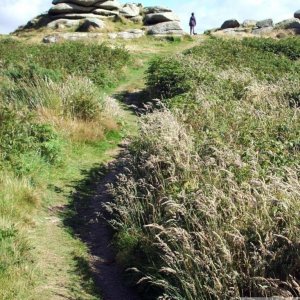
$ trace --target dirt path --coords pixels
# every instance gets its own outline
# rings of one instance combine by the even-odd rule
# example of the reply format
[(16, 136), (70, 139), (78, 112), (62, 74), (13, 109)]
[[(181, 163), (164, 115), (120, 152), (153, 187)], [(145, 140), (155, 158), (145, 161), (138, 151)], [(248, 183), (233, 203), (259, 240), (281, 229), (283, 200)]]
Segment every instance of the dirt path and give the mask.
[[(87, 174), (86, 179), (76, 186), (76, 191), (73, 195), (70, 210), (73, 214), (70, 218), (65, 220), (66, 226), (70, 226), (76, 235), (88, 248), (90, 257), (87, 262), (89, 271), (96, 287), (103, 300), (136, 300), (141, 299), (138, 294), (136, 287), (129, 287), (124, 276), (126, 272), (116, 261), (116, 253), (112, 244), (113, 240), (113, 232), (107, 220), (110, 217), (105, 214), (104, 204), (114, 200), (108, 190), (107, 185), (115, 182), (116, 176), (122, 172), (122, 164), (123, 156), (126, 151), (121, 147), (117, 147), (110, 163), (105, 166), (99, 166), (92, 170)], [(148, 94), (145, 91), (145, 81), (144, 74), (152, 54), (147, 57), (143, 57), (141, 65), (135, 71), (128, 74), (127, 80), (116, 89), (113, 96), (120, 101), (122, 107), (126, 115), (126, 120), (131, 136), (137, 132), (137, 119), (136, 114), (142, 114), (144, 110), (141, 100), (147, 103)], [(180, 52), (192, 44), (175, 47), (171, 52)], [(162, 50), (170, 52), (170, 48)]]
[(74, 195), (74, 207), (76, 211), (74, 218), (82, 220), (81, 224), (78, 225), (73, 228), (80, 238), (89, 247), (91, 258), (89, 263), (96, 286), (100, 289), (103, 300), (136, 300), (140, 299), (134, 288), (130, 288), (125, 284), (123, 275), (124, 271), (117, 263), (115, 258), (116, 254), (112, 246), (113, 231), (106, 221), (105, 214), (104, 204), (112, 200), (112, 198), (107, 188), (107, 184), (113, 183), (120, 171), (120, 167), (122, 160), (120, 154), (117, 159), (92, 174), (90, 180), (90, 184), (84, 183), (82, 187), (78, 189)]
[[(112, 158), (109, 164), (97, 167), (88, 174), (85, 181), (77, 185), (76, 191), (73, 196), (71, 211), (75, 212), (71, 220), (67, 220), (77, 236), (89, 249), (90, 258), (88, 262), (90, 271), (96, 287), (103, 300), (136, 300), (141, 299), (138, 294), (136, 287), (130, 287), (126, 284), (125, 271), (116, 261), (116, 253), (112, 244), (113, 240), (113, 232), (107, 220), (110, 217), (105, 214), (105, 209), (103, 205), (113, 200), (107, 188), (107, 185), (115, 182), (116, 176), (122, 172), (122, 163), (123, 155), (126, 151), (126, 145), (123, 148), (118, 146), (114, 155), (110, 155)], [(122, 83), (117, 89), (113, 91), (113, 95), (119, 102), (124, 112), (129, 133), (125, 135), (133, 136), (137, 131), (137, 115), (143, 114), (143, 102), (147, 102), (148, 95), (145, 91), (145, 81), (144, 74), (150, 58), (145, 58), (140, 68), (128, 74), (126, 82)]]
[[(115, 181), (115, 176), (122, 171), (122, 147), (117, 146), (122, 138), (135, 135), (138, 131), (137, 115), (144, 113), (143, 101), (147, 102), (148, 96), (145, 90), (145, 78), (150, 60), (159, 55), (173, 55), (193, 46), (197, 41), (186, 41), (182, 43), (172, 43), (150, 39), (138, 41), (126, 41), (126, 47), (131, 53), (134, 59), (126, 70), (126, 78), (119, 82), (118, 87), (105, 91), (118, 99), (125, 116), (120, 122), (123, 126), (122, 131), (103, 140), (97, 145), (73, 148), (65, 162), (69, 166), (64, 173), (56, 172), (40, 175), (50, 177), (45, 180), (45, 194), (43, 193), (43, 208), (34, 218), (33, 226), (30, 230), (29, 242), (32, 249), (32, 256), (36, 261), (36, 269), (30, 271), (36, 285), (32, 290), (30, 300), (61, 300), (65, 299), (74, 300), (115, 300), (140, 299), (137, 293), (137, 287), (127, 287), (128, 275), (116, 262), (114, 248), (112, 244), (113, 232), (104, 217), (103, 204), (112, 200), (107, 190), (106, 185)], [(107, 165), (108, 160), (112, 162)]]
[[(93, 276), (90, 263), (93, 259), (88, 248), (89, 246), (80, 237), (75, 230), (81, 226), (84, 229), (85, 222), (81, 220), (77, 208), (83, 207), (91, 204), (93, 197), (97, 194), (96, 185), (87, 188), (87, 181), (93, 182), (96, 177), (92, 174), (99, 174), (99, 166), (110, 160), (116, 153), (117, 143), (112, 139), (105, 141), (106, 145), (101, 144), (106, 150), (101, 150), (90, 157), (88, 151), (81, 156), (82, 162), (77, 166), (66, 174), (51, 186), (48, 187), (52, 190), (49, 194), (49, 205), (46, 205), (44, 210), (36, 216), (35, 221), (36, 225), (30, 236), (30, 243), (33, 248), (33, 255), (38, 258), (37, 263), (37, 272), (36, 277), (37, 285), (34, 290), (31, 300), (60, 300), (64, 299), (75, 300), (97, 300), (101, 299), (101, 293), (93, 281)], [(87, 155), (92, 160), (87, 163)], [(93, 169), (96, 163), (97, 165), (96, 171)], [(82, 202), (78, 201), (80, 195)]]

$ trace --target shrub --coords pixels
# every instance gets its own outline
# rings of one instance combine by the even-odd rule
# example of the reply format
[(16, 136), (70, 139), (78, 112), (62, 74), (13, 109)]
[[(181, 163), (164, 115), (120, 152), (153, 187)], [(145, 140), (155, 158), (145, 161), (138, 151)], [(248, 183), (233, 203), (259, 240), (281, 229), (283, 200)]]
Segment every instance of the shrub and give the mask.
[(43, 79), (48, 79), (54, 81), (58, 81), (62, 80), (62, 74), (58, 71), (56, 71), (49, 69), (41, 67), (40, 66), (33, 63), (32, 63), (28, 65), (21, 65), (15, 64), (14, 66), (10, 66), (2, 73), (7, 77), (12, 79), (17, 82), (21, 80), (29, 82), (34, 80), (38, 78)]
[(52, 163), (58, 162), (61, 158), (62, 145), (58, 135), (54, 130), (52, 126), (48, 124), (34, 124), (32, 127), (32, 135), (36, 144), (38, 144), (40, 149), (39, 150), (40, 154), (47, 162)]
[[(147, 74), (147, 84), (153, 96), (163, 98), (170, 98), (191, 91), (195, 86), (195, 82), (198, 81), (206, 82), (212, 84), (214, 80), (214, 75), (208, 71), (210, 68), (204, 61), (197, 61), (191, 58), (186, 60), (183, 56), (175, 57), (159, 57), (154, 59), (150, 64)], [(201, 66), (207, 66), (208, 70), (200, 67)]]
[(220, 69), (237, 68), (251, 69), (255, 76), (261, 80), (266, 80), (276, 82), (280, 77), (289, 75), (292, 79), (300, 71), (298, 61), (292, 61), (287, 57), (278, 55), (272, 52), (262, 50), (264, 49), (248, 46), (246, 42), (236, 41), (232, 42), (231, 40), (209, 39), (206, 43), (186, 51), (184, 55), (195, 57), (193, 58), (201, 60), (205, 59)]
[(86, 78), (72, 76), (68, 76), (65, 81), (55, 82), (49, 79), (45, 79), (37, 78), (31, 82), (25, 81), (21, 81), (6, 90), (4, 97), (8, 103), (13, 101), (16, 104), (20, 106), (25, 105), (31, 109), (37, 109), (46, 108), (51, 109), (57, 112), (57, 114), (72, 118), (77, 118), (85, 120), (89, 120), (96, 119), (101, 114), (103, 100), (98, 88), (94, 85), (92, 81)]
[(22, 168), (18, 159), (23, 154), (30, 152), (40, 154), (42, 158), (51, 163), (55, 162), (60, 158), (61, 152), (60, 144), (58, 140), (58, 136), (53, 129), (53, 128), (48, 125), (40, 125), (35, 123), (33, 114), (25, 109), (18, 111), (12, 106), (4, 105), (2, 103), (0, 113), (0, 151), (1, 149), (0, 163), (7, 161), (17, 170)]
[(151, 87), (152, 94), (155, 96), (157, 95), (165, 98), (169, 98), (174, 96), (185, 92), (189, 89), (190, 85), (188, 81), (189, 80), (188, 76), (179, 61), (175, 60), (172, 58), (157, 58), (152, 61), (148, 70), (147, 84)]
[(75, 118), (86, 120), (96, 119), (99, 115), (102, 109), (101, 102), (103, 103), (103, 100), (98, 90), (94, 84), (89, 79), (83, 78), (69, 77), (65, 84), (61, 85), (61, 89), (59, 90), (60, 96), (62, 99), (62, 103), (64, 110), (65, 115)]
[(298, 38), (296, 37), (291, 37), (293, 38), (289, 38), (278, 40), (271, 39), (251, 38), (247, 38), (242, 41), (242, 44), (248, 47), (251, 47), (258, 50), (263, 51), (269, 52), (280, 55), (283, 55), (287, 57), (292, 60), (296, 60), (300, 58), (300, 42)]
[(107, 87), (116, 84), (123, 74), (123, 68), (129, 63), (129, 55), (127, 51), (122, 48), (112, 48), (104, 44), (100, 45), (75, 42), (68, 42), (60, 44), (48, 45), (26, 45), (21, 41), (8, 40), (0, 40), (0, 52), (1, 62), (5, 68), (9, 68), (17, 76), (24, 76), (24, 72), (31, 72), (46, 73), (56, 77), (56, 74), (71, 75), (81, 76), (83, 74), (101, 87)]

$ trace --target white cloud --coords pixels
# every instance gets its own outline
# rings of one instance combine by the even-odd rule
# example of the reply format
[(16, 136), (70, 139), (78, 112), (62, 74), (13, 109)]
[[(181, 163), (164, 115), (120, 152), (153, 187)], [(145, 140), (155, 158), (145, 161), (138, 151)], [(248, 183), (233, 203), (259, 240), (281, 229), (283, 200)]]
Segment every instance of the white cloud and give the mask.
[(51, 0), (29, 0), (31, 1), (25, 0), (1, 0), (0, 11), (0, 33), (8, 33), (14, 30), (19, 26), (27, 23), (31, 19), (49, 8), (51, 4)]
[[(146, 5), (164, 5), (172, 7), (180, 17), (184, 28), (188, 31), (188, 22), (191, 12), (195, 12), (198, 22), (197, 31), (202, 32), (203, 30), (215, 27), (220, 27), (223, 21), (227, 19), (235, 18), (242, 22), (245, 19), (255, 19), (259, 20), (267, 18), (273, 18), (275, 22), (292, 17), (294, 12), (300, 8), (296, 0), (206, 0), (192, 0), (188, 1), (174, 0), (137, 0), (135, 2), (142, 2)], [(51, 0), (1, 0), (0, 9), (0, 33), (7, 33), (12, 31), (40, 13), (48, 9), (51, 5)], [(130, 2), (134, 2), (135, 0), (128, 0)], [(120, 1), (125, 2), (125, 0)]]

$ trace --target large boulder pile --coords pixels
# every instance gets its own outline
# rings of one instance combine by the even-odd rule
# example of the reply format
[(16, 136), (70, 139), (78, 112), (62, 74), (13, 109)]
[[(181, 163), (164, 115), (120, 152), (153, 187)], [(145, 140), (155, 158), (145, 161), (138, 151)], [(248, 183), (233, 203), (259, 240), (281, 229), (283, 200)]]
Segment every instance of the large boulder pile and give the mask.
[(53, 29), (58, 28), (78, 26), (83, 23), (87, 22), (81, 29), (85, 28), (90, 29), (92, 26), (96, 28), (102, 28), (105, 26), (104, 22), (96, 22), (97, 19), (104, 21), (107, 19), (114, 19), (121, 16), (130, 19), (140, 15), (141, 11), (141, 6), (136, 4), (125, 4), (123, 5), (117, 0), (53, 0), (53, 5), (48, 12), (28, 22), (28, 24), (23, 28), (28, 29), (37, 29), (46, 26)]
[(123, 5), (120, 10), (120, 15), (121, 15), (129, 19), (137, 17), (141, 14), (142, 10), (142, 5), (139, 5), (131, 3), (126, 3), (128, 4)]
[(168, 34), (176, 35), (180, 35), (184, 34), (184, 33), (180, 25), (180, 21), (178, 16), (171, 10), (165, 7), (157, 6), (150, 7), (145, 7), (143, 11), (144, 17), (144, 23), (146, 26), (147, 33), (151, 35), (170, 35)]
[(127, 4), (123, 5), (116, 0), (80, 0), (53, 0), (53, 5), (50, 9), (48, 13), (53, 18), (69, 18), (73, 19), (80, 18), (80, 14), (91, 14), (99, 18), (105, 19), (110, 17), (112, 18), (116, 16), (123, 16), (127, 18), (137, 17), (140, 13), (140, 6), (135, 4)]
[[(180, 25), (180, 21), (177, 15), (169, 8), (158, 6), (144, 7), (140, 4), (128, 3), (122, 4), (117, 0), (53, 0), (53, 5), (48, 12), (41, 15), (28, 22), (27, 25), (23, 26), (20, 30), (27, 29), (38, 29), (42, 27), (53, 29), (75, 28), (75, 31), (83, 32), (87, 32), (105, 28), (106, 24), (106, 20), (110, 19), (114, 21), (120, 20), (124, 18), (131, 22), (141, 24), (141, 30), (150, 35), (182, 35), (184, 33)], [(113, 34), (112, 36), (122, 37), (135, 36), (139, 35), (126, 33), (120, 35)]]
[(275, 33), (281, 30), (290, 32), (296, 34), (300, 34), (300, 9), (294, 13), (294, 18), (287, 19), (275, 24), (272, 19), (267, 19), (258, 21), (256, 20), (248, 20), (248, 19), (241, 23), (234, 19), (226, 20), (220, 28), (216, 28), (208, 30), (204, 33), (209, 34), (222, 34), (234, 36), (245, 35), (245, 34), (250, 35), (261, 35), (259, 36)]

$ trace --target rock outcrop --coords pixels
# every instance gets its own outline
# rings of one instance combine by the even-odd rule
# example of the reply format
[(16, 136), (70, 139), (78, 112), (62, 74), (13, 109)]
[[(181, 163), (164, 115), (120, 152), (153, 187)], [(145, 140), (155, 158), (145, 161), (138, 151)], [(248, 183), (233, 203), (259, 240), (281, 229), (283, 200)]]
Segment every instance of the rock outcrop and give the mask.
[(49, 15), (55, 15), (71, 13), (88, 13), (95, 9), (94, 8), (94, 7), (81, 6), (76, 4), (63, 3), (59, 3), (59, 4), (52, 6), (49, 11)]
[[(22, 29), (37, 29), (48, 26), (46, 27), (53, 29), (62, 29), (65, 27), (79, 27), (83, 23), (92, 19), (97, 19), (104, 20), (108, 18), (112, 18), (113, 19), (119, 16), (122, 5), (116, 0), (101, 1), (97, 0), (53, 0), (53, 5), (48, 12), (41, 15), (28, 22)], [(102, 28), (106, 25), (102, 22), (101, 26), (95, 26), (98, 28)], [(73, 21), (67, 21), (69, 20), (75, 20)]]
[[(94, 0), (69, 0), (66, 2), (77, 4), (83, 6), (92, 6), (98, 2), (100, 1)], [(53, 2), (52, 2), (54, 5), (62, 3), (64, 3), (67, 1), (63, 0), (53, 0)], [(103, 0), (102, 2), (104, 2)]]
[(278, 29), (300, 29), (300, 19), (295, 18), (291, 18), (280, 22), (275, 25), (275, 28)]
[(147, 15), (148, 14), (159, 13), (168, 12), (172, 12), (172, 10), (168, 8), (160, 6), (153, 6), (149, 7), (145, 7), (144, 9), (144, 13)]
[(166, 22), (155, 24), (157, 25), (148, 26), (147, 31), (148, 34), (151, 35), (161, 36), (164, 35), (180, 35), (185, 34), (180, 26), (179, 22), (175, 21), (169, 21), (171, 22)]
[(145, 7), (143, 11), (144, 15), (145, 15), (144, 19), (144, 23), (147, 27), (146, 26), (146, 30), (149, 35), (180, 35), (184, 34), (184, 33), (180, 25), (180, 21), (178, 16), (169, 9), (164, 7), (158, 6), (152, 6), (150, 7)]
[(77, 32), (89, 32), (98, 29), (100, 29), (105, 27), (105, 23), (101, 20), (96, 18), (88, 18), (84, 20), (77, 29)]
[(161, 12), (159, 13), (154, 13), (146, 14), (144, 21), (145, 24), (148, 25), (152, 25), (160, 23), (174, 21), (178, 22), (180, 21), (178, 17), (172, 12)]
[(268, 27), (264, 26), (264, 27), (254, 29), (252, 32), (252, 34), (257, 35), (263, 35), (268, 34), (272, 32), (274, 28), (272, 27)]
[(267, 19), (259, 21), (255, 20), (246, 20), (240, 24), (237, 20), (233, 19), (225, 21), (220, 28), (216, 28), (205, 31), (205, 34), (222, 34), (234, 36), (253, 35), (267, 35), (271, 34), (275, 32), (276, 37), (287, 36), (291, 34), (300, 34), (300, 10), (294, 13), (294, 18), (284, 20), (274, 25), (273, 19)]
[[(65, 32), (63, 33), (58, 33), (50, 35), (48, 35), (43, 38), (43, 42), (46, 43), (56, 43), (64, 41), (75, 41), (94, 40), (105, 39), (106, 35), (103, 33), (75, 32), (73, 33), (71, 32)], [(145, 33), (143, 30), (135, 29), (134, 29), (122, 32), (109, 33), (108, 36), (109, 39), (136, 39), (141, 37), (145, 35)]]
[[(30, 21), (23, 29), (37, 29), (42, 27), (46, 27), (53, 30), (57, 29), (62, 30), (66, 28), (74, 28), (74, 31), (83, 32), (87, 32), (104, 29), (106, 25), (106, 20), (109, 19), (116, 21), (126, 18), (129, 22), (138, 23), (141, 27), (138, 32), (134, 30), (130, 32), (110, 32), (110, 38), (134, 38), (143, 36), (145, 32), (150, 35), (182, 35), (184, 33), (180, 25), (179, 17), (170, 9), (165, 7), (159, 6), (144, 7), (140, 4), (136, 4), (132, 3), (122, 4), (117, 0), (53, 0), (53, 6), (49, 9), (48, 13), (41, 15)], [(46, 41), (58, 41), (66, 38), (66, 34), (63, 38), (55, 38), (51, 37)], [(85, 36), (81, 34), (80, 36)]]
[(128, 3), (128, 4), (123, 5), (120, 10), (120, 14), (125, 17), (128, 18), (133, 18), (139, 16), (141, 12), (141, 7), (135, 4)]
[(121, 32), (109, 33), (108, 35), (110, 39), (118, 39), (116, 38), (125, 39), (136, 39), (141, 37), (145, 35), (145, 32), (143, 30), (139, 29), (132, 29), (130, 30), (129, 30)]
[(81, 0), (54, 0), (53, 5), (47, 13), (53, 18), (61, 18), (61, 14), (65, 14), (67, 19), (69, 14), (73, 15), (68, 18), (74, 18), (78, 15), (87, 13), (94, 14), (94, 17), (101, 18), (114, 17), (119, 15), (122, 8), (122, 6), (117, 0), (103, 1)]
[(266, 20), (259, 21), (256, 23), (256, 27), (260, 28), (269, 27), (273, 27), (274, 25), (274, 23), (272, 19), (264, 19)]
[(236, 28), (240, 26), (240, 24), (237, 20), (233, 19), (229, 20), (227, 20), (222, 24), (221, 29), (224, 30), (222, 29)]
[(79, 27), (81, 21), (80, 20), (64, 19), (60, 19), (52, 21), (46, 25), (48, 26), (46, 27), (53, 29), (66, 28), (64, 27), (70, 28), (75, 27)]
[(242, 23), (242, 27), (247, 28), (252, 28), (257, 26), (257, 22), (259, 21), (256, 20), (246, 20)]

